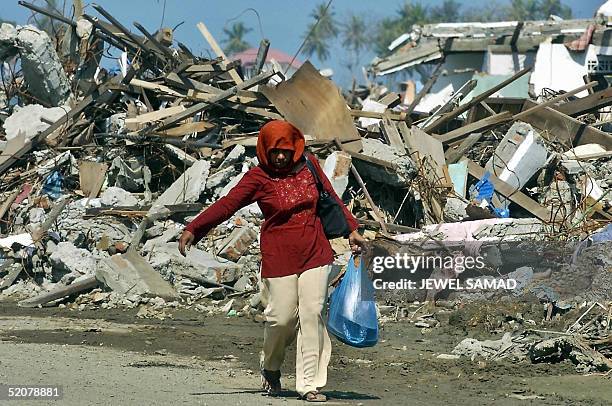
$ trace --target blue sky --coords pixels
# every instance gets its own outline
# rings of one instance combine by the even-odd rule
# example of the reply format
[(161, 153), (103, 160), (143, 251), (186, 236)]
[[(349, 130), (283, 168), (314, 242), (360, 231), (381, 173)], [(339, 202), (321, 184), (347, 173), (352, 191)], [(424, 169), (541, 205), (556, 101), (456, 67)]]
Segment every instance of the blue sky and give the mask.
[[(195, 26), (197, 22), (203, 21), (219, 42), (223, 39), (223, 27), (228, 27), (235, 21), (228, 21), (240, 15), (238, 19), (254, 30), (246, 38), (255, 48), (258, 44), (261, 38), (257, 16), (251, 11), (244, 11), (249, 8), (255, 8), (260, 15), (263, 35), (271, 41), (271, 46), (292, 55), (296, 52), (302, 41), (307, 25), (310, 21), (310, 13), (313, 7), (322, 1), (290, 0), (261, 0), (257, 1), (237, 0), (166, 0), (164, 26), (173, 27), (184, 21), (174, 34), (176, 38), (190, 47), (195, 54), (212, 53)], [(164, 5), (164, 0), (98, 0), (97, 2), (127, 26), (136, 31), (132, 24), (136, 20), (150, 31), (155, 31), (161, 24)], [(334, 0), (332, 7), (337, 17), (341, 18), (351, 13), (363, 15), (372, 23), (383, 17), (394, 14), (404, 0)], [(331, 67), (335, 72), (334, 79), (345, 87), (350, 83), (351, 75), (344, 66), (349, 57), (340, 45), (334, 45), (331, 59), (322, 64), (314, 58), (313, 62), (318, 68)], [(17, 4), (17, 0), (1, 0), (0, 16), (5, 19), (13, 20), (20, 24), (25, 24), (30, 15), (29, 10)], [(589, 18), (605, 0), (566, 0), (562, 2), (572, 7), (575, 18)], [(466, 7), (477, 7), (490, 1), (473, 0), (459, 2)], [(443, 0), (423, 0), (422, 3), (431, 6), (439, 5)], [(368, 52), (362, 56), (362, 64), (367, 64), (374, 55)], [(70, 0), (58, 0), (59, 4), (73, 4)], [(97, 15), (93, 8), (87, 8), (86, 12)], [(43, 0), (34, 0), (38, 5), (43, 4)], [(497, 0), (500, 5), (507, 2), (504, 0)], [(304, 56), (299, 54), (298, 59), (305, 60)]]

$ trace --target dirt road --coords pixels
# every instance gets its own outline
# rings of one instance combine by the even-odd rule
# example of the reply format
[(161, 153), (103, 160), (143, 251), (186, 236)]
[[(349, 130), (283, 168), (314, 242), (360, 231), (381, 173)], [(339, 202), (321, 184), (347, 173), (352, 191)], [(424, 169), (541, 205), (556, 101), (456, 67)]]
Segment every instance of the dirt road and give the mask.
[[(240, 404), (273, 405), (302, 404), (291, 390), (294, 353), (290, 353), (284, 371), (284, 396), (278, 400), (259, 395), (258, 354), (262, 341), (263, 325), (245, 318), (209, 317), (196, 312), (176, 311), (173, 320), (142, 320), (135, 317), (136, 311), (101, 310), (79, 312), (56, 308), (36, 309), (19, 309), (12, 303), (0, 303), (0, 382), (14, 384), (63, 385), (65, 396), (61, 402), (47, 402), (56, 405), (154, 405), (187, 404), (229, 405)], [(370, 349), (356, 350), (335, 341), (328, 385), (325, 391), (333, 400), (328, 404), (399, 405), (492, 405), (525, 405), (608, 405), (612, 396), (610, 377), (577, 375), (571, 364), (541, 365), (435, 359), (439, 353), (447, 353), (467, 334), (461, 329), (438, 328), (427, 334), (408, 323), (389, 323), (383, 327), (380, 344)], [(7, 402), (8, 405), (44, 403), (31, 402)]]

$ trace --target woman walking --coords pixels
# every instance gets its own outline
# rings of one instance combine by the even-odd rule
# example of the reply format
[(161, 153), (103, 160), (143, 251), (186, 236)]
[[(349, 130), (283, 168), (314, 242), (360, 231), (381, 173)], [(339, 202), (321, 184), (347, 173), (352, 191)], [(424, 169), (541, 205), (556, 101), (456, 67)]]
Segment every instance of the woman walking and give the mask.
[(258, 166), (249, 170), (231, 191), (204, 211), (188, 225), (179, 240), (179, 249), (182, 254), (212, 229), (229, 218), (239, 209), (256, 201), (265, 218), (260, 235), (262, 294), (268, 299), (264, 314), (266, 318), (261, 366), (263, 388), (271, 395), (277, 395), (281, 392), (280, 371), (286, 349), (297, 336), (296, 375), (296, 390), (305, 401), (326, 402), (326, 397), (318, 391), (326, 384), (331, 345), (322, 314), (327, 297), (328, 274), (334, 258), (331, 246), (325, 235), (322, 224), (315, 212), (319, 195), (313, 175), (306, 164), (306, 158), (312, 163), (325, 190), (339, 202), (351, 232), (348, 236), (352, 251), (357, 251), (366, 240), (356, 231), (359, 224), (337, 196), (315, 157), (304, 152), (305, 140), (300, 130), (287, 121), (275, 120), (264, 125), (260, 130), (257, 145)]

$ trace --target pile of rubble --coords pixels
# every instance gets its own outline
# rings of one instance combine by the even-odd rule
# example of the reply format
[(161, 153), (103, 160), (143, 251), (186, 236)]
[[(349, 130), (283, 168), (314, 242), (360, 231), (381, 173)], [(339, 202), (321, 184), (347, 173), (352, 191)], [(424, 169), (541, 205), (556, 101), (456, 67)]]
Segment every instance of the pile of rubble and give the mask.
[[(22, 298), (18, 305), (30, 307), (60, 305), (75, 309), (141, 306), (141, 317), (166, 317), (159, 309), (182, 307), (233, 315), (255, 314), (263, 308), (258, 289), (259, 258), (258, 235), (263, 216), (256, 204), (242, 209), (184, 256), (179, 255), (177, 240), (185, 225), (209, 204), (228, 193), (246, 171), (258, 164), (254, 148), (259, 128), (270, 119), (290, 119), (305, 132), (308, 144), (325, 162), (325, 169), (340, 194), (355, 197), (354, 211), (367, 216), (368, 205), (362, 188), (348, 185), (351, 166), (351, 154), (362, 150), (361, 138), (339, 89), (307, 62), (287, 81), (277, 63), (266, 63), (267, 41), (262, 42), (259, 57), (247, 78), (241, 74), (240, 61), (229, 61), (203, 22), (197, 27), (218, 57), (214, 59), (195, 56), (166, 29), (151, 33), (135, 22), (139, 34), (134, 34), (98, 4), (91, 6), (100, 16), (88, 15), (76, 0), (74, 19), (26, 2), (20, 4), (59, 23), (53, 36), (33, 26), (0, 26), (0, 55), (4, 61), (1, 113), (3, 154), (0, 158), (1, 232), (0, 298)], [(378, 141), (373, 147), (358, 154), (368, 159), (386, 150), (393, 155), (392, 148)], [(398, 156), (394, 159), (405, 169), (404, 181), (414, 172), (411, 158)], [(117, 55), (119, 69), (108, 70), (104, 59), (109, 53)], [(346, 240), (333, 242), (338, 253), (348, 253)], [(376, 165), (372, 176), (385, 176)]]
[[(60, 22), (53, 37), (32, 26), (0, 25), (0, 59), (4, 60), (0, 93), (1, 148), (0, 165), (0, 298), (21, 298), (20, 306), (60, 305), (75, 308), (139, 308), (139, 317), (170, 317), (164, 309), (183, 307), (229, 315), (255, 315), (264, 307), (258, 289), (259, 254), (258, 235), (263, 216), (256, 204), (242, 209), (182, 257), (176, 243), (185, 225), (206, 206), (228, 193), (246, 171), (257, 165), (255, 150), (258, 129), (269, 119), (286, 119), (304, 131), (309, 149), (320, 158), (333, 185), (373, 241), (365, 256), (368, 264), (374, 256), (458, 249), (470, 254), (486, 252), (488, 271), (470, 277), (488, 278), (498, 274), (521, 281), (520, 289), (505, 296), (534, 295), (552, 310), (562, 308), (564, 300), (611, 301), (609, 248), (612, 199), (612, 136), (606, 130), (612, 93), (607, 81), (594, 76), (572, 89), (541, 92), (540, 96), (498, 97), (508, 87), (529, 85), (524, 79), (532, 70), (522, 57), (510, 74), (474, 76), (441, 98), (431, 89), (462, 69), (449, 57), (437, 67), (416, 94), (403, 96), (375, 83), (344, 93), (307, 62), (287, 79), (275, 63), (265, 64), (268, 41), (263, 41), (250, 77), (242, 76), (240, 62), (228, 60), (203, 22), (197, 27), (218, 58), (197, 57), (166, 28), (152, 34), (136, 22), (137, 35), (97, 4), (91, 6), (100, 16), (87, 15), (76, 0), (73, 19), (22, 1), (21, 5)], [(474, 50), (451, 39), (474, 40), (489, 53), (491, 41), (518, 41), (518, 52), (531, 52), (538, 23), (499, 28), (495, 36), (464, 32), (457, 28), (438, 35), (435, 27), (402, 36), (394, 46), (412, 54), (387, 57), (399, 66), (420, 66), (444, 57), (443, 52)], [(551, 245), (532, 245), (527, 256), (524, 242), (572, 242), (571, 261), (542, 261)], [(500, 292), (465, 292), (453, 298), (462, 301), (495, 299)], [(341, 267), (350, 252), (345, 240), (331, 241)], [(444, 291), (415, 291), (401, 300), (437, 299)], [(550, 23), (549, 35), (560, 35), (580, 23)], [(102, 66), (108, 49), (116, 54), (119, 68), (111, 72)], [(590, 30), (589, 41), (605, 41), (609, 36)], [(588, 276), (580, 286), (573, 277), (578, 271)], [(431, 277), (449, 277), (436, 268)], [(519, 265), (517, 255), (531, 260)], [(445, 41), (456, 48), (440, 46)]]
[(458, 358), (463, 356), (475, 359), (497, 360), (506, 359), (514, 361), (524, 361), (528, 360), (533, 363), (556, 363), (567, 360), (573, 363), (579, 372), (604, 372), (612, 370), (612, 336), (610, 332), (611, 322), (610, 313), (612, 306), (608, 308), (596, 302), (589, 306), (584, 303), (582, 309), (586, 308), (582, 315), (564, 331), (529, 329), (518, 332), (506, 332), (499, 340), (485, 340), (481, 341), (473, 338), (465, 338), (453, 349), (452, 354), (441, 354), (437, 358)]

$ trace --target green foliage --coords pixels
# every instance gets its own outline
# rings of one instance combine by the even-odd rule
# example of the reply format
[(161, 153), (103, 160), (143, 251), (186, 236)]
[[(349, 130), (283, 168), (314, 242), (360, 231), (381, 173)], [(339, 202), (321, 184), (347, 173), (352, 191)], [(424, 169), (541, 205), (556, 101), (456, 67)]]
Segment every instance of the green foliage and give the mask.
[(314, 26), (315, 23), (311, 23), (307, 28), (304, 45), (301, 52), (311, 58), (315, 54), (320, 61), (324, 61), (328, 59), (330, 55), (328, 36), (323, 33), (319, 26)]
[(357, 53), (368, 48), (369, 42), (367, 25), (364, 18), (354, 14), (350, 14), (346, 22), (342, 26), (342, 45), (353, 52)]
[(304, 45), (301, 52), (310, 58), (315, 54), (320, 61), (324, 61), (328, 59), (330, 55), (330, 49), (331, 41), (339, 35), (339, 26), (332, 7), (326, 9), (326, 3), (319, 3), (310, 14), (312, 21), (307, 27), (304, 37)]
[(342, 25), (342, 29), (341, 33), (342, 37), (342, 44), (350, 53), (352, 58), (348, 64), (350, 70), (359, 64), (360, 60), (360, 55), (362, 51), (368, 49), (370, 44), (370, 39), (368, 33), (368, 26), (364, 18), (364, 17), (354, 14), (350, 14)]
[(235, 22), (229, 29), (225, 28), (223, 30), (225, 37), (221, 42), (225, 45), (224, 50), (227, 54), (233, 54), (241, 52), (251, 47), (251, 46), (246, 40), (245, 42), (244, 36), (249, 33), (253, 29), (247, 27), (241, 22)]

